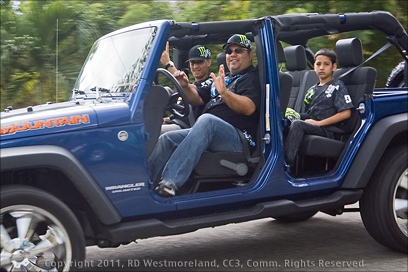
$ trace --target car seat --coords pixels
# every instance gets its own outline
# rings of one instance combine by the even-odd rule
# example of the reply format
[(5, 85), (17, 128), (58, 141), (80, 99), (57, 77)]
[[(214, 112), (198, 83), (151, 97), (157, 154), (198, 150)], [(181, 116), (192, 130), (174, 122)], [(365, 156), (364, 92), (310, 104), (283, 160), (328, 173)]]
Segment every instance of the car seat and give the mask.
[(318, 82), (318, 78), (314, 70), (307, 69), (307, 65), (306, 52), (304, 47), (300, 45), (292, 45), (284, 48), (284, 52), (286, 57), (286, 67), (287, 73), (293, 77), (293, 83), (287, 108), (288, 107), (294, 110), (299, 113), (304, 112), (304, 97), (308, 89), (312, 86)]

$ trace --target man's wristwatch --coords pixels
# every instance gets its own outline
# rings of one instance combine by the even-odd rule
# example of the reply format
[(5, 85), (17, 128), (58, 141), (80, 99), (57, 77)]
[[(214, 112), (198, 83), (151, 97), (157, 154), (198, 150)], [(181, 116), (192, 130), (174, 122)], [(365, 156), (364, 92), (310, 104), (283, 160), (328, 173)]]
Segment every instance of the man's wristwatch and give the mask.
[(172, 61), (168, 61), (170, 62), (164, 66), (166, 67), (164, 67), (166, 70), (170, 67), (174, 67), (174, 63)]

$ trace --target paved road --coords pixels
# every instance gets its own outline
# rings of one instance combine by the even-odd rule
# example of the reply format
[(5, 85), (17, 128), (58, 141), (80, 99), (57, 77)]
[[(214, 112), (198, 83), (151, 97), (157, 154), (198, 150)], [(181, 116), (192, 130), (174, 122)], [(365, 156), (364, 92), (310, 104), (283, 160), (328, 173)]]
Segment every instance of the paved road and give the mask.
[(95, 246), (87, 248), (86, 271), (407, 271), (407, 255), (390, 250), (382, 246), (372, 239), (364, 228), (359, 213), (348, 213), (335, 217), (330, 216), (319, 212), (313, 218), (301, 223), (283, 224), (271, 219), (266, 219), (199, 230), (195, 232), (181, 235), (146, 239), (125, 246), (101, 249)]

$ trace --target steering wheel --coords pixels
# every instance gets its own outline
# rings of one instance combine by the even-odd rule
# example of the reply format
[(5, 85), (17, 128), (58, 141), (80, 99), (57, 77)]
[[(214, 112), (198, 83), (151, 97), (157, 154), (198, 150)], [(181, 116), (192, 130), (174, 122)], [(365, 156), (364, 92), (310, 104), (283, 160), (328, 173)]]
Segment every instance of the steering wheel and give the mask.
[[(173, 114), (178, 118), (186, 118), (189, 116), (190, 112), (190, 105), (180, 84), (176, 78), (168, 71), (167, 70), (162, 68), (158, 68), (156, 72), (156, 77), (158, 74), (162, 74), (168, 78), (173, 84), (176, 90), (171, 95), (168, 109), (170, 109), (172, 113)], [(181, 101), (178, 99), (181, 98)]]

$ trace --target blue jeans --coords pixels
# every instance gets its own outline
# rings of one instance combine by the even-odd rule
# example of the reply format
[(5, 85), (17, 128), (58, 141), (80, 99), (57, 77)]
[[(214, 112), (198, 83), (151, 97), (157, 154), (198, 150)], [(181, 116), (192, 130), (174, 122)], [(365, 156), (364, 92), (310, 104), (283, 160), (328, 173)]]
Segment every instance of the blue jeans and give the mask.
[(151, 182), (156, 183), (161, 180), (165, 180), (173, 184), (176, 189), (180, 188), (187, 180), (198, 162), (203, 152), (207, 150), (215, 152), (221, 151), (242, 152), (243, 150), (241, 139), (235, 127), (215, 116), (207, 113), (200, 116), (192, 128), (166, 132), (159, 137), (158, 142), (148, 160)]

